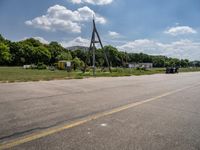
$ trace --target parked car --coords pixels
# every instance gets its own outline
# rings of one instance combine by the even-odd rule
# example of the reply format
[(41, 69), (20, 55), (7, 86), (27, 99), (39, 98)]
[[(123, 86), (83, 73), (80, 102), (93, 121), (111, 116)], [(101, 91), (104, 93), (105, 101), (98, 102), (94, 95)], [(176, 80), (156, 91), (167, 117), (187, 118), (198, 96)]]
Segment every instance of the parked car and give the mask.
[(178, 73), (179, 68), (177, 67), (167, 67), (166, 70), (166, 74), (171, 74)]

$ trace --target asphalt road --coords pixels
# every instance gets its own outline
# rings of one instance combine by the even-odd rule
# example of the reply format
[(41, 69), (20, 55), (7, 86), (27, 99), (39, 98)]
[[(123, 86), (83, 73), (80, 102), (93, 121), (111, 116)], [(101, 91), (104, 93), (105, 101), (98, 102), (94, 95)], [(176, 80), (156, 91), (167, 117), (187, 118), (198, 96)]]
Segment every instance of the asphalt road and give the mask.
[(0, 83), (0, 149), (27, 150), (57, 150), (61, 149), (66, 150), (162, 150), (200, 150), (200, 73), (180, 73), (182, 74), (169, 75), (161, 74), (145, 76), (139, 76), (112, 78), (92, 78), (80, 80), (67, 80), (15, 83)]

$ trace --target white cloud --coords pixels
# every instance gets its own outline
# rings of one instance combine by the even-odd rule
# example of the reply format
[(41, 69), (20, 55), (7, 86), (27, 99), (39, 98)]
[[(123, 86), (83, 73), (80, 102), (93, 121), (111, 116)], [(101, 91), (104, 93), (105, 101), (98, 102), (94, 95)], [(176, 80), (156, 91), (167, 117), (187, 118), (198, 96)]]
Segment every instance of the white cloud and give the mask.
[(126, 44), (119, 46), (117, 48), (124, 51), (125, 50), (129, 52), (133, 52), (137, 53), (141, 52), (153, 55), (162, 55), (171, 57), (175, 57), (183, 59), (198, 60), (200, 59), (200, 42), (195, 42), (188, 40), (180, 40), (175, 42), (167, 43), (163, 43), (151, 40), (146, 39), (142, 39), (140, 40), (136, 40), (131, 42), (127, 42)]
[(108, 34), (111, 38), (119, 38), (120, 36), (120, 34), (116, 32), (112, 31), (109, 31)]
[(71, 2), (77, 4), (86, 3), (96, 5), (107, 5), (113, 2), (113, 0), (70, 0)]
[(82, 0), (70, 0), (72, 3), (77, 4), (81, 4), (82, 2)]
[(61, 42), (61, 45), (64, 47), (81, 46), (89, 47), (90, 43), (91, 42), (87, 39), (80, 37), (78, 37), (70, 41), (65, 41)]
[(49, 41), (46, 40), (42, 37), (32, 37), (37, 40), (38, 40), (42, 43), (45, 44), (49, 44)]
[(150, 54), (156, 55), (160, 53), (162, 53), (160, 48), (161, 44), (161, 43), (156, 42), (152, 40), (145, 39), (141, 39), (137, 40), (128, 42), (123, 45), (117, 47), (121, 50), (126, 50), (130, 52), (134, 52), (138, 53), (141, 52), (145, 53), (148, 52)]
[(46, 14), (35, 18), (31, 20), (26, 21), (25, 24), (31, 26), (45, 30), (50, 31), (59, 31), (57, 30), (71, 32), (76, 33), (80, 33), (81, 31), (81, 23), (83, 22), (87, 22), (92, 20), (93, 16), (95, 16), (96, 20), (97, 23), (104, 24), (106, 23), (106, 19), (98, 14), (96, 14), (93, 10), (86, 6), (85, 6), (74, 11), (71, 10), (66, 8), (66, 7), (59, 5), (54, 5), (48, 9)]
[(198, 32), (192, 28), (188, 26), (178, 26), (176, 27), (172, 27), (165, 31), (163, 32), (166, 34), (168, 34), (174, 36), (188, 34), (195, 34)]

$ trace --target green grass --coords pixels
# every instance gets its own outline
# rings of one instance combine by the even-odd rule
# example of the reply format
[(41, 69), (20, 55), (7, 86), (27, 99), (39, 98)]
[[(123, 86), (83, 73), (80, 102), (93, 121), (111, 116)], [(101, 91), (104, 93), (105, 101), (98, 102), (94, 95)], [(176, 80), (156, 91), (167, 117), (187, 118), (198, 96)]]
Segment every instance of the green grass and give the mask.
[(192, 68), (181, 68), (180, 67), (179, 72), (196, 72), (200, 71), (200, 67), (194, 67)]
[[(96, 71), (96, 77), (114, 77), (127, 76), (138, 75), (136, 76), (141, 75), (147, 75), (159, 73), (164, 73), (164, 70), (166, 69), (161, 68), (157, 68), (149, 70), (143, 70), (131, 69), (125, 68), (127, 69), (121, 68), (114, 68), (113, 70), (112, 68), (112, 73), (107, 72), (103, 72), (99, 70)], [(87, 72), (84, 74), (81, 75), (87, 77), (93, 76), (92, 70), (88, 72)]]
[[(65, 71), (57, 70), (53, 71), (47, 70), (40, 70), (24, 69), (21, 67), (0, 67), (0, 82), (17, 82), (36, 81), (45, 80), (64, 79), (80, 79), (90, 77), (94, 76), (93, 75), (92, 70), (90, 70), (84, 74), (83, 73), (79, 71), (75, 72), (71, 72), (69, 73)], [(165, 69), (163, 68), (155, 68), (150, 70), (146, 70), (128, 69), (118, 68), (114, 68), (113, 70), (112, 68), (112, 73), (102, 71), (99, 69), (97, 69), (96, 73), (96, 77), (112, 77), (127, 76), (138, 75), (136, 76), (143, 75), (148, 75), (161, 73), (165, 73)], [(181, 67), (180, 72), (187, 72), (200, 71), (200, 68), (182, 68)]]
[(55, 70), (56, 71), (44, 70), (40, 70), (24, 69), (20, 67), (0, 67), (0, 81), (5, 82), (11, 82), (24, 81), (22, 82), (31, 81), (47, 80), (60, 79), (67, 79), (76, 78), (80, 78), (78, 74), (79, 73), (73, 72), (69, 73), (65, 71)]

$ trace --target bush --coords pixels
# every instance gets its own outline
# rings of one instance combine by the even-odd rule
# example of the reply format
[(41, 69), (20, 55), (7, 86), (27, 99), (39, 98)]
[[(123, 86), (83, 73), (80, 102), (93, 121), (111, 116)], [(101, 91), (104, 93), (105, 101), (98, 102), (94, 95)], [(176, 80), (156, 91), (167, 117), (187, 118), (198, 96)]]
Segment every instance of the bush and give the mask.
[(31, 69), (37, 69), (37, 65), (32, 64), (31, 67)]
[(74, 70), (78, 69), (82, 69), (84, 66), (85, 65), (83, 61), (76, 57), (75, 57), (72, 62), (73, 64), (73, 66)]
[(47, 69), (47, 66), (46, 65), (42, 63), (38, 63), (37, 65), (37, 69), (42, 70), (43, 69)]

